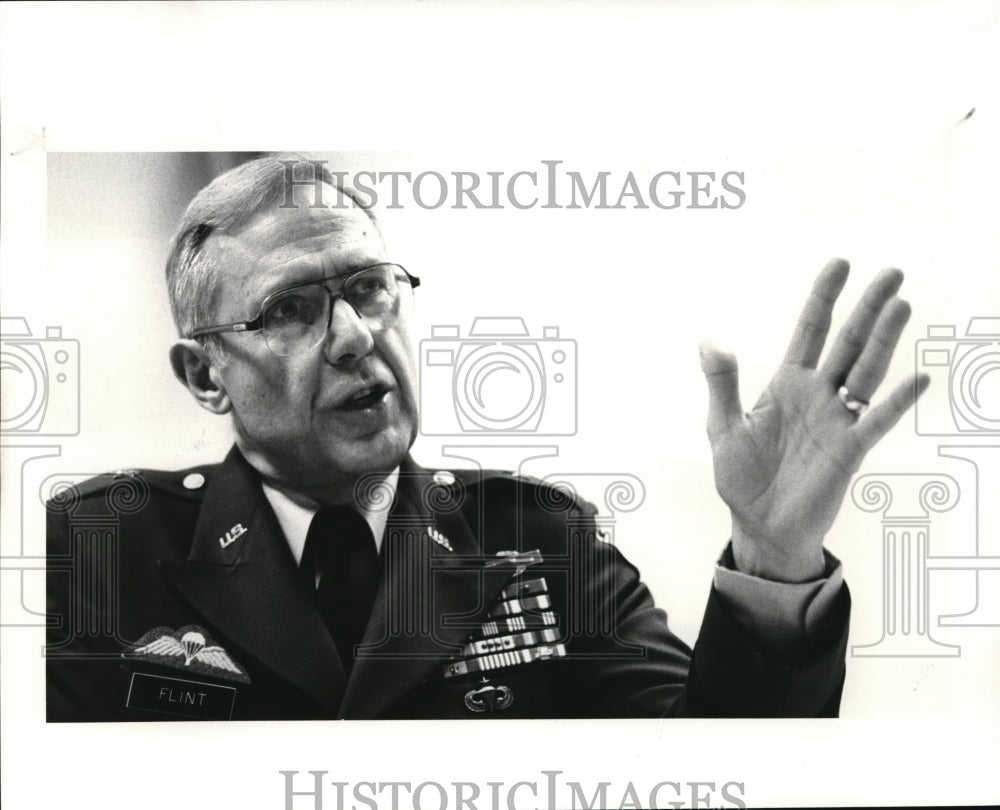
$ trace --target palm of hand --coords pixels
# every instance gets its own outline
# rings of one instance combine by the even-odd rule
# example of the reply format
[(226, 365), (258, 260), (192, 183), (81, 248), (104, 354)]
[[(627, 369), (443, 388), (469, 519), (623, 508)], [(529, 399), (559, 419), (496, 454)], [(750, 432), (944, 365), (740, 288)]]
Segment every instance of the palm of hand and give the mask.
[(822, 538), (834, 520), (848, 483), (860, 462), (859, 449), (850, 431), (855, 419), (830, 395), (824, 382), (809, 370), (783, 365), (751, 412), (712, 444), (717, 490), (732, 512), (733, 518), (746, 532), (781, 547), (800, 541), (806, 531)]
[(709, 437), (711, 441), (717, 491), (731, 510), (735, 561), (741, 569), (764, 577), (792, 581), (813, 578), (822, 570), (822, 541), (837, 515), (849, 482), (869, 449), (894, 425), (928, 382), (924, 376), (905, 382), (861, 420), (838, 400), (837, 390), (842, 383), (856, 396), (867, 401), (885, 376), (891, 355), (909, 315), (909, 306), (894, 297), (903, 276), (897, 271), (885, 271), (870, 286), (836, 340), (822, 369), (815, 368), (826, 338), (833, 302), (846, 280), (847, 262), (833, 261), (818, 277), (784, 361), (751, 413), (744, 414), (739, 400), (736, 358), (711, 348), (703, 348), (702, 363), (710, 387)]

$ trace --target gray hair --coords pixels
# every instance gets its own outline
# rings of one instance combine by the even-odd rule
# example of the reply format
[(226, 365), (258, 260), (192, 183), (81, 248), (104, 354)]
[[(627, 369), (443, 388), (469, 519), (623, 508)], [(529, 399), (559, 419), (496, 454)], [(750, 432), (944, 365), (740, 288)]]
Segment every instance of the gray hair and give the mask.
[[(288, 192), (286, 180), (288, 174), (302, 167), (310, 171), (307, 177), (293, 175), (297, 183), (319, 180), (339, 191), (364, 210), (381, 235), (380, 225), (369, 207), (359, 200), (357, 191), (341, 182), (337, 182), (322, 161), (293, 154), (269, 156), (244, 163), (220, 175), (198, 193), (187, 208), (172, 242), (166, 265), (166, 278), (173, 317), (181, 337), (189, 337), (197, 328), (209, 325), (215, 310), (218, 263), (204, 248), (211, 235), (232, 233), (244, 226), (261, 210), (273, 206)], [(217, 341), (205, 341), (210, 349), (218, 349)]]

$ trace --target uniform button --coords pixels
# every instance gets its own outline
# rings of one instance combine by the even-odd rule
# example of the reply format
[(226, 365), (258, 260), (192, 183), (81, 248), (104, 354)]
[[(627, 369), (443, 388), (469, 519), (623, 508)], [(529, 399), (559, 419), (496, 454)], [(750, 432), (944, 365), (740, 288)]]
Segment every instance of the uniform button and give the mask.
[(199, 473), (190, 473), (183, 479), (182, 484), (186, 489), (193, 490), (201, 488), (205, 482), (205, 477)]
[(441, 471), (436, 471), (433, 475), (433, 480), (435, 484), (442, 486), (449, 486), (455, 483), (455, 475), (449, 471)]

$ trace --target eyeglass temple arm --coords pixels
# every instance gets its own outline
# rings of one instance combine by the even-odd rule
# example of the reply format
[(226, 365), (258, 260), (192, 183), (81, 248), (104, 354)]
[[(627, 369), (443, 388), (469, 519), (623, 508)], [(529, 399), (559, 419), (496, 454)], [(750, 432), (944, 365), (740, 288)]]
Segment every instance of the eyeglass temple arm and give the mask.
[(239, 322), (211, 327), (197, 330), (189, 335), (190, 340), (200, 337), (215, 334), (235, 332), (255, 331), (262, 328), (262, 317), (259, 316), (251, 321)]

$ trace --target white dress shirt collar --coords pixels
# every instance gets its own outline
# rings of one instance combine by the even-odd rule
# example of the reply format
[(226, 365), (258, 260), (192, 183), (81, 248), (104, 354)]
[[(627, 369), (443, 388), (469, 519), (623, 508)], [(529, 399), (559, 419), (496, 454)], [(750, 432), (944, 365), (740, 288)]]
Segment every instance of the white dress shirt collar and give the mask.
[[(295, 500), (288, 494), (262, 481), (263, 491), (274, 511), (296, 563), (300, 565), (309, 528), (313, 518), (320, 507), (319, 503), (297, 494)], [(372, 531), (378, 552), (381, 548), (382, 540), (388, 516), (388, 510), (380, 508), (372, 510), (359, 509)], [(398, 467), (386, 478), (383, 486), (388, 489), (389, 498), (394, 497), (398, 486), (399, 470)], [(386, 491), (380, 487), (381, 492)]]

